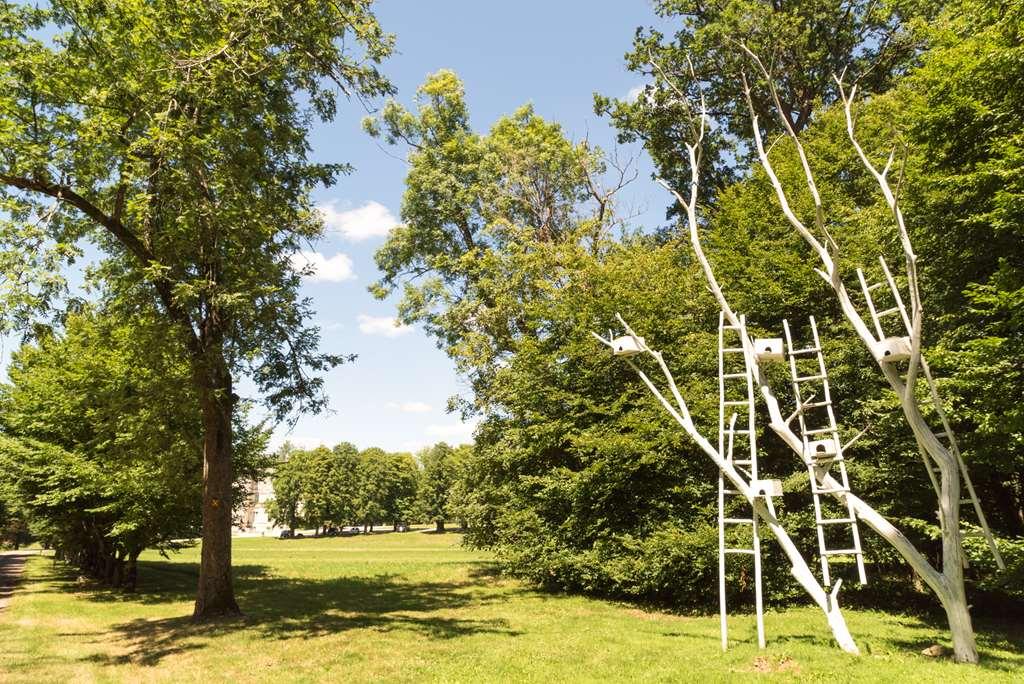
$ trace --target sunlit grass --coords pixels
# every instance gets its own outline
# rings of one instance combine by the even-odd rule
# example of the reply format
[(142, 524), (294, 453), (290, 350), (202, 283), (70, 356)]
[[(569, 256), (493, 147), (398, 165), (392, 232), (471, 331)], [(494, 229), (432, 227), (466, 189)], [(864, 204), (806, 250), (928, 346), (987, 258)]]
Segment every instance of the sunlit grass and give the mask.
[(139, 594), (129, 597), (97, 588), (44, 557), (30, 561), (26, 581), (0, 619), (0, 681), (33, 682), (98, 681), (587, 681), (714, 681), (774, 678), (880, 682), (1018, 681), (1024, 677), (1024, 636), (1020, 627), (979, 624), (984, 665), (973, 668), (919, 655), (922, 647), (947, 641), (941, 624), (924, 624), (919, 618), (850, 610), (847, 620), (865, 655), (849, 658), (831, 645), (820, 612), (805, 607), (767, 614), (768, 650), (757, 651), (752, 617), (739, 615), (731, 620), (733, 646), (724, 654), (719, 647), (717, 616), (690, 617), (642, 610), (630, 605), (578, 597), (548, 595), (494, 575), (488, 554), (461, 549), (459, 536), (409, 533), (366, 537), (302, 540), (240, 539), (234, 545), (240, 603), (247, 614), (244, 620), (198, 627), (188, 622), (199, 549), (191, 549), (167, 561), (154, 554), (145, 557)]

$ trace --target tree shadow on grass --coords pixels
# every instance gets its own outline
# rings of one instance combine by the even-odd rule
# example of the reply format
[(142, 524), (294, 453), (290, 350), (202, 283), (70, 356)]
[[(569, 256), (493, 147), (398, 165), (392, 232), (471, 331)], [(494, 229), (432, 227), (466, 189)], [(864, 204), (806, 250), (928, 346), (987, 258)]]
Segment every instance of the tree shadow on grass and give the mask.
[[(434, 639), (452, 639), (481, 633), (518, 636), (505, 619), (472, 619), (449, 615), (448, 611), (507, 600), (514, 590), (493, 591), (478, 581), (454, 582), (408, 582), (395, 575), (314, 579), (271, 576), (262, 565), (236, 566), (236, 596), (245, 613), (243, 618), (194, 624), (188, 615), (154, 620), (138, 619), (114, 626), (114, 633), (128, 645), (127, 653), (116, 656), (97, 654), (86, 658), (92, 662), (154, 666), (168, 656), (215, 646), (214, 637), (243, 630), (255, 631), (261, 638), (277, 640), (303, 639), (359, 629), (387, 632), (399, 630)], [(136, 595), (116, 595), (100, 590), (89, 592), (86, 598), (99, 601), (134, 601), (145, 604), (190, 600), (194, 594), (198, 568), (197, 564), (147, 562), (144, 570), (150, 578), (146, 590)]]

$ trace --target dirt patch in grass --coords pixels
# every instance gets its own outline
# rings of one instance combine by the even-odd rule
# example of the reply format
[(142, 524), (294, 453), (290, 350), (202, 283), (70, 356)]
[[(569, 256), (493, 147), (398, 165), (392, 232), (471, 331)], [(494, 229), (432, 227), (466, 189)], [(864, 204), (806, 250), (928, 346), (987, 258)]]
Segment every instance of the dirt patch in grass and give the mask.
[(758, 656), (753, 659), (751, 666), (747, 671), (765, 674), (775, 674), (779, 673), (794, 674), (800, 674), (801, 669), (798, 663), (788, 656), (783, 656), (779, 658), (774, 658), (766, 656)]

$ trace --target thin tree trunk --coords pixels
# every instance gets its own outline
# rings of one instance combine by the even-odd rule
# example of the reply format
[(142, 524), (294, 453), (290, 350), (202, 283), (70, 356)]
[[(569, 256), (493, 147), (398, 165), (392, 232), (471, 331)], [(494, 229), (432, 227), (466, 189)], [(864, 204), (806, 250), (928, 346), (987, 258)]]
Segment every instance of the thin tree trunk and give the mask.
[(131, 551), (128, 557), (127, 565), (125, 573), (125, 590), (128, 592), (135, 592), (137, 587), (137, 581), (138, 569), (137, 560), (141, 550)]
[(443, 520), (437, 520), (436, 522), (435, 520), (436, 528), (436, 532), (437, 532), (441, 533), (445, 531), (445, 524)]
[(197, 595), (193, 616), (194, 622), (242, 614), (234, 597), (231, 563), (231, 489), (233, 480), (232, 457), (232, 417), (233, 397), (230, 377), (225, 370), (220, 373), (222, 381), (205, 383), (200, 398), (204, 429), (204, 458), (202, 510), (202, 537), (201, 560)]

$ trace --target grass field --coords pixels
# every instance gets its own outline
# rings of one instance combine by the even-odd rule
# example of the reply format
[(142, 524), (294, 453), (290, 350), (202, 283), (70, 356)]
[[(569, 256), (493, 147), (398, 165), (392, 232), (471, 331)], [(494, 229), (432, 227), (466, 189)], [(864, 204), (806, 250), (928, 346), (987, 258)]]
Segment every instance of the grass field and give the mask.
[(946, 641), (942, 626), (904, 616), (850, 611), (847, 620), (865, 655), (849, 658), (830, 644), (819, 612), (804, 607), (766, 615), (769, 648), (757, 651), (752, 616), (738, 616), (730, 622), (736, 642), (726, 654), (720, 651), (717, 616), (691, 617), (641, 610), (628, 604), (542, 593), (495, 575), (487, 554), (461, 549), (459, 536), (410, 533), (366, 537), (298, 540), (236, 539), (234, 550), (240, 603), (247, 614), (244, 620), (196, 627), (189, 622), (198, 548), (165, 560), (150, 554), (140, 571), (140, 593), (129, 597), (98, 589), (45, 557), (30, 561), (25, 581), (8, 609), (0, 614), (0, 682), (127, 681), (410, 681), (728, 681), (790, 679), (890, 682), (1024, 681), (1024, 627), (978, 624), (984, 665), (974, 668), (920, 655), (921, 648)]

